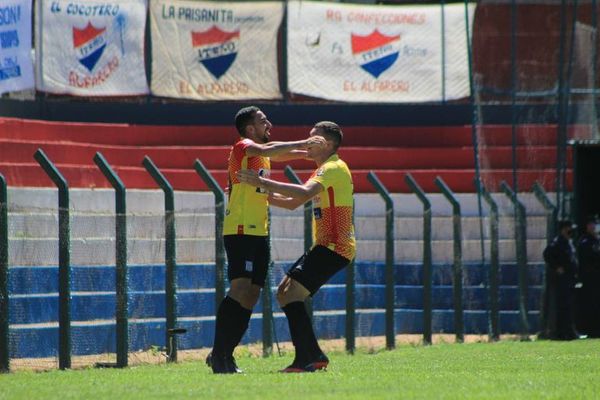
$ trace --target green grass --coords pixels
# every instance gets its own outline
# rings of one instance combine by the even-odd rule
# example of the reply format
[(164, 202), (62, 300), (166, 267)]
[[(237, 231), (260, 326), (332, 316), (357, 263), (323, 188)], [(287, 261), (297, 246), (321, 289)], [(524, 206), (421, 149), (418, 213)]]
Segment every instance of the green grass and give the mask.
[(330, 371), (307, 374), (282, 374), (274, 372), (291, 361), (291, 355), (266, 358), (240, 357), (238, 363), (247, 373), (233, 376), (213, 375), (202, 362), (187, 362), (174, 365), (144, 366), (132, 367), (124, 370), (110, 369), (90, 369), (69, 371), (33, 372), (19, 372), (0, 376), (0, 399), (152, 399), (156, 398), (185, 399), (215, 398), (224, 399), (338, 399), (411, 398), (435, 399), (439, 398), (474, 399), (489, 398), (522, 399), (542, 398), (587, 399), (600, 398), (600, 340), (584, 340), (571, 342), (512, 342), (460, 344), (443, 344), (431, 346), (402, 346), (392, 351), (381, 351), (372, 355), (360, 351), (352, 357), (343, 353), (330, 353)]

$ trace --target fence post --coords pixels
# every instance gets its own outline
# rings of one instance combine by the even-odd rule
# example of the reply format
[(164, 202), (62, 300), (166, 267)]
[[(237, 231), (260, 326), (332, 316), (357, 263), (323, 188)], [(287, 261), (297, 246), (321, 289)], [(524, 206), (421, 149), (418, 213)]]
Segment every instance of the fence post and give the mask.
[(478, 189), (481, 195), (487, 203), (490, 210), (490, 266), (488, 279), (489, 281), (489, 303), (490, 311), (488, 323), (489, 339), (496, 342), (500, 337), (499, 316), (499, 223), (498, 206), (490, 194), (483, 185), (479, 185)]
[[(354, 258), (346, 268), (346, 312), (345, 327), (346, 351), (350, 354), (354, 354), (356, 345), (355, 342), (355, 317), (356, 313), (355, 298), (355, 289), (356, 285), (355, 280), (355, 260)], [(353, 227), (355, 220), (355, 202), (353, 199)]]
[(532, 190), (538, 200), (544, 208), (547, 213), (546, 231), (547, 243), (551, 243), (556, 233), (556, 224), (558, 212), (558, 209), (550, 200), (542, 186), (536, 181), (533, 186)]
[(261, 294), (262, 298), (262, 303), (263, 315), (262, 319), (263, 357), (267, 357), (271, 355), (273, 351), (273, 330), (275, 329), (273, 313), (272, 290), (272, 272), (274, 268), (274, 263), (270, 260), (265, 281), (265, 286), (263, 289)]
[(95, 163), (106, 178), (115, 190), (115, 238), (116, 240), (115, 247), (116, 281), (115, 285), (116, 291), (116, 345), (117, 367), (122, 368), (128, 366), (128, 279), (127, 256), (127, 221), (126, 198), (126, 188), (121, 179), (112, 168), (101, 153), (97, 152), (93, 159)]
[[(312, 246), (313, 239), (312, 236), (312, 201), (309, 201), (304, 204), (304, 253), (308, 252)], [(284, 172), (286, 176), (292, 183), (300, 185), (303, 183), (298, 176), (289, 165), (285, 167)], [(313, 312), (312, 299), (309, 295), (305, 301), (305, 305), (308, 313), (311, 320), (313, 319)]]
[(272, 224), (271, 213), (270, 209), (268, 209), (268, 251), (269, 256), (267, 273), (265, 279), (265, 285), (261, 293), (262, 301), (262, 331), (263, 357), (267, 357), (271, 355), (273, 350), (273, 330), (275, 326), (274, 324), (272, 298), (272, 286), (271, 282), (272, 272), (274, 269), (274, 263), (272, 260), (272, 255), (271, 228)]
[(59, 265), (58, 269), (59, 289), (59, 368), (63, 370), (71, 367), (71, 339), (70, 280), (71, 271), (70, 260), (70, 213), (69, 188), (66, 180), (56, 167), (49, 159), (42, 149), (38, 149), (34, 154), (34, 158), (58, 188), (59, 239)]
[(225, 251), (223, 233), (223, 226), (225, 215), (225, 199), (224, 192), (213, 177), (200, 160), (196, 159), (194, 163), (194, 167), (196, 171), (208, 188), (213, 192), (215, 205), (215, 295), (215, 316), (221, 302), (225, 296), (225, 284), (224, 280), (225, 262)]
[(515, 239), (518, 274), (519, 296), (519, 306), (521, 329), (521, 339), (526, 339), (529, 334), (529, 329), (527, 303), (527, 275), (528, 277), (527, 252), (526, 213), (525, 206), (518, 200), (517, 195), (508, 185), (505, 181), (502, 181), (500, 186), (502, 190), (510, 200), (514, 207), (516, 223), (515, 224)]
[(463, 273), (462, 248), (461, 206), (454, 194), (439, 175), (435, 180), (435, 184), (439, 187), (446, 199), (451, 203), (453, 210), (453, 271), (454, 323), (455, 327), (456, 341), (460, 343), (464, 342), (464, 330), (463, 291)]
[(395, 301), (394, 260), (394, 204), (389, 192), (373, 171), (370, 171), (367, 177), (369, 181), (375, 188), (385, 202), (386, 208), (386, 233), (385, 258), (386, 262), (385, 267), (385, 320), (386, 342), (386, 349), (393, 349), (395, 346), (395, 323), (394, 321)]
[(431, 236), (431, 225), (432, 215), (430, 202), (421, 188), (414, 179), (410, 173), (405, 174), (405, 181), (411, 189), (417, 196), (422, 203), (424, 211), (423, 218), (423, 233), (424, 237), (423, 260), (423, 330), (424, 328), (423, 337), (424, 344), (432, 344), (432, 259)]
[(7, 185), (4, 176), (0, 173), (0, 373), (10, 372), (9, 341), (9, 309), (8, 286), (8, 206)]
[[(547, 265), (544, 271), (544, 275), (542, 291), (542, 306), (540, 314), (540, 328), (542, 335), (547, 337), (554, 331), (555, 319), (549, 316), (555, 316), (555, 309), (554, 294), (550, 294), (548, 291), (547, 278)], [(556, 225), (558, 214), (558, 209), (550, 200), (542, 186), (537, 182), (535, 182), (532, 188), (532, 190), (538, 200), (542, 205), (547, 213), (547, 219), (546, 223), (547, 227), (547, 243), (549, 244), (553, 239), (556, 234)]]
[(166, 266), (165, 283), (166, 317), (166, 339), (167, 361), (172, 362), (177, 362), (177, 337), (169, 332), (175, 328), (177, 323), (176, 307), (177, 305), (176, 245), (174, 202), (174, 191), (172, 186), (148, 156), (145, 156), (142, 164), (157, 184), (164, 192), (165, 204), (165, 262)]
[(355, 297), (355, 260), (354, 258), (346, 268), (346, 300), (345, 337), (345, 345), (346, 351), (350, 354), (354, 354), (356, 346), (355, 333), (355, 318), (356, 314)]

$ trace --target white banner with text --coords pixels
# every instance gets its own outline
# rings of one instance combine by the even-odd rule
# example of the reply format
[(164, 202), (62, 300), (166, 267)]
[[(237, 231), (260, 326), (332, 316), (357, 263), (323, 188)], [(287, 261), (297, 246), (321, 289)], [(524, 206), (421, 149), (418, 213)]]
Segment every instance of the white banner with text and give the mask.
[[(318, 98), (351, 102), (379, 102), (392, 103), (415, 102), (430, 102), (462, 98), (470, 95), (466, 16), (464, 4), (445, 4), (443, 15), (441, 5), (374, 6), (291, 0), (288, 4), (288, 84), (290, 92)], [(471, 28), (475, 6), (471, 3), (468, 7), (468, 23)], [(442, 25), (446, 27), (442, 36)]]
[(34, 83), (33, 64), (31, 54), (32, 49), (31, 24), (32, 12), (31, 8), (32, 4), (32, 0), (2, 0), (0, 3), (0, 94), (8, 92), (30, 89), (34, 87)]
[(53, 93), (86, 96), (113, 96), (140, 95), (149, 93), (145, 71), (144, 56), (144, 38), (147, 8), (146, 0), (81, 1), (65, 0), (48, 0), (39, 2), (36, 23), (38, 28), (36, 36), (37, 60), (37, 86), (39, 90)]
[(275, 99), (281, 98), (277, 62), (277, 38), (283, 15), (283, 5), (279, 2), (262, 2), (244, 3), (167, 0), (153, 0), (150, 7), (152, 40), (152, 94), (159, 96), (205, 100)]

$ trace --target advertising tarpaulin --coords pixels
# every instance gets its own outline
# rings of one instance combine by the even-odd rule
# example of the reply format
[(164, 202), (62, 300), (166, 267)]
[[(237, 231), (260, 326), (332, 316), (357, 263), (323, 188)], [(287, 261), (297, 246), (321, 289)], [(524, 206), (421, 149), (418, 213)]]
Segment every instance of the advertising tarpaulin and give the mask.
[(32, 46), (31, 29), (31, 0), (4, 0), (0, 2), (0, 94), (7, 92), (29, 89), (34, 87), (33, 65), (31, 55)]
[[(341, 4), (291, 0), (288, 7), (288, 41), (287, 46), (289, 91), (294, 93), (332, 100), (363, 102), (419, 102), (449, 100), (469, 96), (468, 51), (464, 4), (449, 4), (444, 7), (444, 24), (442, 24), (442, 7), (438, 5), (382, 6), (371, 6), (356, 4)], [(472, 21), (474, 5), (469, 5), (469, 25)], [(446, 27), (442, 36), (442, 25)]]
[(283, 5), (279, 2), (258, 2), (246, 3), (195, 1), (157, 0), (151, 2), (152, 60), (152, 94), (159, 96), (205, 100), (274, 99), (280, 97), (277, 61), (277, 37), (283, 14)]
[(55, 93), (88, 96), (108, 96), (139, 95), (148, 93), (148, 89), (144, 61), (144, 35), (147, 7), (146, 0), (91, 1), (85, 0), (48, 0), (39, 2), (36, 22), (38, 29), (36, 36), (37, 62), (37, 86), (39, 90)]

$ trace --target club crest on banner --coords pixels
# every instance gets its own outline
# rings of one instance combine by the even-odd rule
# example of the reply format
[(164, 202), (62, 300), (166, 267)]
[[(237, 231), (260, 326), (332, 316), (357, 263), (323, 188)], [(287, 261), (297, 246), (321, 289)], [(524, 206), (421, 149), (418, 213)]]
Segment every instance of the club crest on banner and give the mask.
[(198, 60), (217, 80), (226, 73), (236, 58), (238, 52), (240, 36), (240, 31), (226, 32), (213, 25), (210, 29), (200, 32), (191, 32), (193, 49), (197, 51), (198, 55)]
[(399, 51), (400, 35), (392, 36), (388, 36), (381, 34), (376, 28), (370, 35), (363, 36), (352, 33), (351, 38), (352, 53), (355, 59), (364, 70), (374, 77), (377, 78), (394, 64), (399, 56)]
[(107, 45), (107, 40), (106, 27), (98, 28), (95, 27), (89, 22), (83, 30), (73, 26), (73, 45), (79, 62), (91, 73), (100, 59)]

